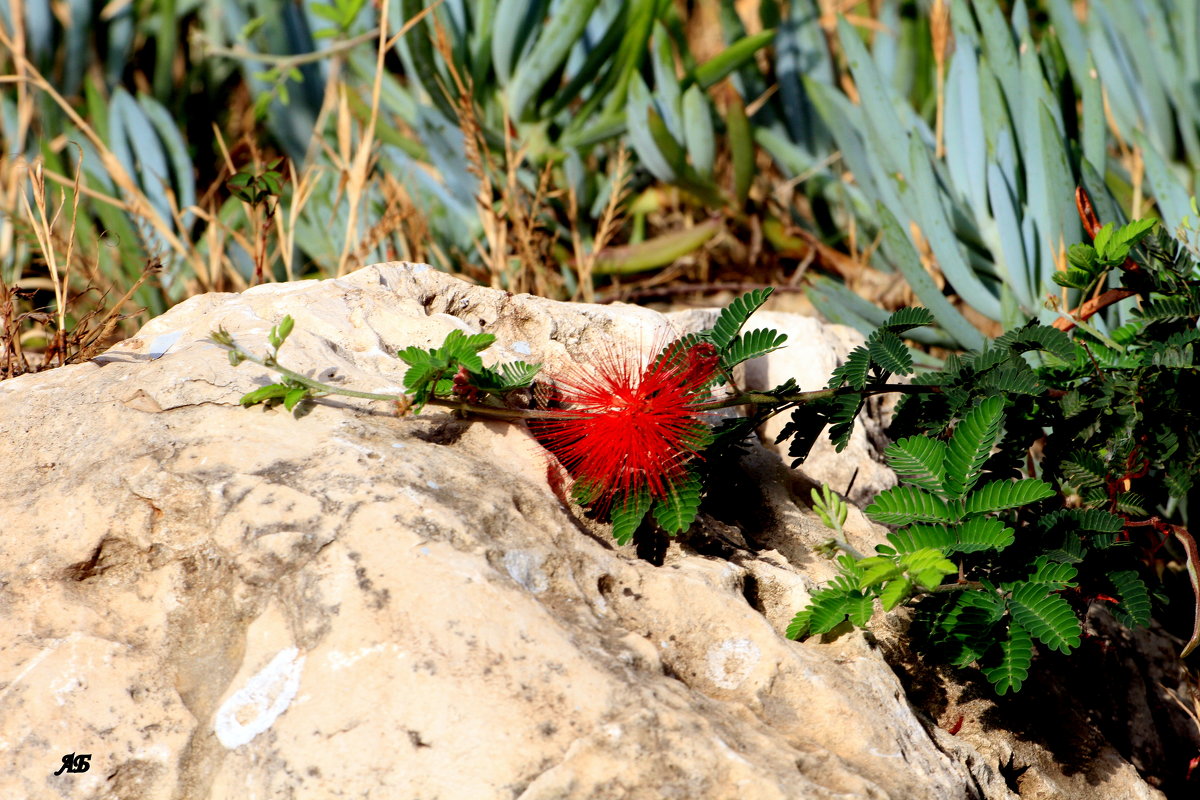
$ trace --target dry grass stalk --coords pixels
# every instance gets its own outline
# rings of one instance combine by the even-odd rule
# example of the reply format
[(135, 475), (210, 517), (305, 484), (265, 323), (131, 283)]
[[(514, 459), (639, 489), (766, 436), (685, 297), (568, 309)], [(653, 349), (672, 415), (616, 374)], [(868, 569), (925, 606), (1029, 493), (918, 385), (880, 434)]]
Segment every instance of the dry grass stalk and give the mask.
[(608, 199), (598, 224), (590, 249), (585, 250), (578, 222), (577, 197), (572, 187), (568, 194), (568, 204), (578, 286), (584, 302), (595, 302), (593, 271), (600, 254), (614, 238), (624, 219), (623, 208), (629, 193), (628, 183), (630, 175), (627, 150), (622, 142), (616, 153), (610, 178), (610, 189)]

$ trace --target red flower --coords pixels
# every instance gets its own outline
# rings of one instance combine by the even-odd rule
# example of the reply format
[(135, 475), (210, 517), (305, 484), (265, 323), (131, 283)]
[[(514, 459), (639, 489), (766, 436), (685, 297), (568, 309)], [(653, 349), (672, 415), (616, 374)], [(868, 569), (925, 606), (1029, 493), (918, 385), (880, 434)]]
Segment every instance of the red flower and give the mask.
[(612, 355), (600, 360), (593, 371), (579, 370), (557, 378), (556, 400), (563, 408), (551, 411), (554, 419), (533, 421), (529, 426), (540, 443), (556, 458), (584, 490), (590, 504), (605, 509), (617, 495), (629, 499), (644, 490), (653, 498), (666, 498), (683, 474), (706, 430), (696, 406), (709, 398), (704, 389), (713, 377), (719, 358), (712, 344), (699, 343), (680, 353), (671, 349), (646, 367), (636, 369), (627, 358)]

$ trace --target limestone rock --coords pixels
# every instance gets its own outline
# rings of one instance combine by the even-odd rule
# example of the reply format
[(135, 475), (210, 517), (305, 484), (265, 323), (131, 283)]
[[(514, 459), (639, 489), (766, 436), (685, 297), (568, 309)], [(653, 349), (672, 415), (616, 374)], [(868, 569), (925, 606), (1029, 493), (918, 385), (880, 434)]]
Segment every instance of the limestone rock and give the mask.
[[(280, 357), (293, 369), (367, 391), (400, 392), (405, 367), (393, 354), (407, 345), (434, 346), (452, 329), (497, 334), (486, 360), (531, 359), (553, 369), (615, 347), (636, 348), (680, 332), (679, 322), (640, 308), (575, 306), (468, 285), (421, 265), (391, 264), (365, 268), (343, 279), (267, 286), (188, 300), (92, 362), (0, 383), (0, 623), (0, 751), (0, 797), (152, 799), (381, 797), (414, 798), (877, 798), (947, 800), (1046, 796), (1006, 782), (1004, 732), (979, 729), (971, 740), (949, 735), (910, 701), (876, 636), (853, 632), (829, 641), (790, 642), (782, 629), (829, 567), (810, 553), (820, 528), (794, 494), (796, 477), (773, 452), (759, 447), (747, 460), (765, 514), (761, 528), (739, 530), (754, 547), (724, 544), (728, 558), (673, 544), (657, 564), (636, 557), (564, 507), (546, 482), (546, 460), (519, 425), (459, 422), (436, 410), (400, 419), (385, 404), (338, 399), (319, 403), (306, 416), (238, 407), (238, 396), (273, 379), (252, 363), (233, 368), (206, 336), (220, 325), (260, 353), (270, 326), (291, 313), (297, 324)], [(1074, 798), (1159, 797), (1110, 746), (1110, 768)], [(806, 319), (772, 318), (792, 332), (821, 375), (838, 355), (826, 329)], [(1035, 747), (1015, 756), (1046, 786), (1057, 785), (1054, 761)], [(88, 772), (53, 775), (67, 753), (91, 753)], [(862, 486), (886, 483), (864, 441)], [(854, 534), (868, 547), (880, 532), (860, 518)], [(713, 536), (740, 532), (711, 518)], [(781, 365), (755, 365), (773, 380)]]

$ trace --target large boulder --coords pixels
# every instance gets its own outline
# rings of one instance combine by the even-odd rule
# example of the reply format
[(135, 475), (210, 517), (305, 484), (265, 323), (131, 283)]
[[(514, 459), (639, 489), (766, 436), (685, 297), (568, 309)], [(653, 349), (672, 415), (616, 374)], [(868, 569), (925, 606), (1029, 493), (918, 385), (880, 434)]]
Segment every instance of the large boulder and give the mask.
[[(1033, 797), (1144, 799), (1161, 796), (1100, 736), (1078, 769), (1026, 734), (1008, 731), (994, 701), (965, 694), (970, 719), (956, 737), (955, 704), (915, 707), (906, 693), (949, 684), (906, 656), (890, 626), (797, 644), (782, 636), (789, 618), (832, 569), (813, 549), (827, 535), (799, 495), (813, 481), (828, 480), (838, 489), (889, 485), (867, 425), (848, 455), (819, 457), (807, 474), (790, 470), (774, 449), (753, 447), (728, 484), (726, 506), (745, 512), (703, 517), (695, 534), (649, 556), (613, 545), (604, 528), (563, 504), (547, 480), (547, 459), (519, 424), (462, 422), (436, 409), (401, 418), (386, 403), (329, 398), (303, 416), (239, 407), (238, 397), (274, 377), (252, 363), (233, 368), (207, 335), (222, 326), (253, 351), (263, 352), (269, 327), (290, 313), (297, 325), (280, 356), (288, 367), (367, 392), (400, 392), (405, 366), (393, 356), (403, 346), (435, 346), (453, 329), (497, 334), (485, 361), (538, 360), (552, 371), (613, 348), (633, 350), (713, 320), (695, 311), (669, 318), (643, 308), (572, 305), (472, 286), (421, 265), (387, 263), (335, 280), (291, 283), (191, 298), (91, 362), (0, 383), (0, 762), (0, 798), (164, 798), (892, 798), (899, 800)], [(747, 381), (809, 369), (806, 388), (820, 385), (854, 336), (783, 314), (770, 322), (793, 333), (805, 353), (751, 366)], [(848, 536), (868, 550), (881, 533), (856, 512)], [(91, 754), (88, 772), (58, 771), (66, 754)]]

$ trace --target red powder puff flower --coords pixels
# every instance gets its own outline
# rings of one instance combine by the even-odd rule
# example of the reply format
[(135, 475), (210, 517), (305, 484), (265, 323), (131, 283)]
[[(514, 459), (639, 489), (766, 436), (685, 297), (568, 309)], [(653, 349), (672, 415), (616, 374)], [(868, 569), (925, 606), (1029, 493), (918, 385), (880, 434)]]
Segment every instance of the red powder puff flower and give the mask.
[(599, 361), (593, 371), (580, 370), (557, 378), (555, 401), (562, 407), (548, 412), (553, 418), (534, 421), (529, 426), (542, 446), (553, 454), (577, 483), (589, 504), (606, 509), (615, 497), (631, 498), (644, 492), (657, 499), (669, 497), (706, 431), (696, 406), (709, 398), (705, 389), (714, 375), (720, 357), (712, 344), (699, 343), (684, 351), (674, 347), (643, 369), (632, 366), (628, 358), (611, 355)]

